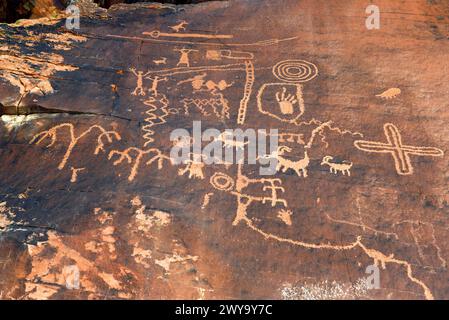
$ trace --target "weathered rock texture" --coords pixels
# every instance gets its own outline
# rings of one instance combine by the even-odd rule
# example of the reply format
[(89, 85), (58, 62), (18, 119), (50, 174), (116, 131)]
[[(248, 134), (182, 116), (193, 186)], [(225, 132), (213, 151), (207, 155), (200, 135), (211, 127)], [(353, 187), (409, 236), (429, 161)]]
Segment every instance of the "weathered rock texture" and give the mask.
[[(364, 299), (449, 299), (448, 271), (449, 183), (449, 102), (449, 9), (447, 1), (376, 1), (381, 11), (381, 29), (366, 30), (366, 1), (264, 1), (252, 0), (177, 6), (152, 3), (114, 6), (103, 14), (82, 18), (80, 30), (67, 31), (63, 20), (25, 26), (0, 25), (0, 101), (2, 108), (0, 132), (0, 297), (4, 299), (125, 299), (205, 298)], [(168, 136), (175, 127), (191, 129), (193, 120), (201, 120), (204, 128), (279, 128), (281, 151), (277, 155), (281, 167), (275, 176), (259, 176), (257, 165), (173, 165), (168, 158), (173, 145)], [(380, 289), (370, 289), (365, 282), (367, 267), (374, 264), (380, 268)]]

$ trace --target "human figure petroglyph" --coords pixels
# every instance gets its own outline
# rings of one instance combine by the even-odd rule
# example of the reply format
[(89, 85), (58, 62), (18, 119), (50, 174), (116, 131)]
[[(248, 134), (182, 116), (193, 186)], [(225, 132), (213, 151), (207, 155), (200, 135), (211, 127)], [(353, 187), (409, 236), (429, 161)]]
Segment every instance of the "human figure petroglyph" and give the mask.
[(414, 169), (411, 163), (410, 155), (424, 156), (439, 157), (444, 155), (444, 152), (440, 149), (432, 147), (418, 147), (403, 145), (401, 135), (398, 129), (394, 124), (386, 123), (384, 126), (384, 132), (387, 139), (387, 143), (372, 141), (358, 140), (353, 143), (357, 149), (371, 153), (388, 153), (392, 155), (394, 162), (397, 174), (402, 175), (413, 175)]
[(134, 95), (138, 95), (145, 96), (145, 91), (143, 85), (143, 81), (144, 77), (145, 77), (151, 73), (150, 71), (143, 73), (143, 71), (137, 71), (135, 70), (137, 69), (133, 68), (128, 69), (137, 77), (136, 86), (136, 87), (132, 93), (130, 94)]
[[(254, 202), (259, 202), (263, 204), (270, 203), (273, 208), (278, 204), (287, 207), (287, 202), (285, 199), (279, 198), (279, 192), (285, 192), (285, 190), (282, 186), (282, 181), (276, 178), (270, 179), (253, 179), (249, 178), (242, 173), (242, 165), (241, 163), (237, 165), (237, 176), (235, 180), (227, 174), (220, 172), (216, 172), (210, 179), (210, 183), (215, 189), (227, 192), (237, 197), (237, 208), (235, 217), (232, 224), (235, 226), (242, 220), (248, 219), (247, 216), (247, 210), (250, 204)], [(246, 193), (242, 190), (253, 184), (257, 184), (262, 186), (262, 192), (269, 191), (269, 194), (255, 196)]]
[(189, 53), (193, 52), (197, 52), (200, 50), (181, 48), (183, 49), (174, 49), (174, 51), (180, 52), (180, 55), (179, 60), (177, 64), (177, 67), (185, 67), (189, 68), (190, 66), (190, 62)]
[(353, 164), (352, 162), (340, 163), (335, 163), (330, 161), (333, 160), (333, 156), (324, 156), (322, 160), (321, 165), (328, 165), (331, 173), (338, 174), (336, 173), (341, 172), (344, 176), (346, 173), (349, 177), (350, 175), (350, 169), (352, 168)]
[(34, 143), (39, 144), (47, 138), (50, 138), (51, 140), (47, 147), (48, 148), (52, 146), (57, 142), (58, 138), (58, 131), (65, 128), (69, 129), (70, 142), (63, 157), (62, 161), (58, 164), (58, 169), (61, 170), (66, 166), (68, 160), (79, 140), (84, 137), (95, 129), (99, 130), (100, 134), (98, 135), (96, 143), (97, 143), (94, 153), (96, 155), (101, 151), (105, 152), (104, 147), (104, 143), (103, 139), (106, 138), (109, 143), (112, 143), (114, 137), (117, 141), (121, 141), (121, 136), (117, 132), (113, 131), (109, 131), (105, 130), (102, 126), (97, 125), (93, 125), (83, 132), (78, 136), (75, 135), (74, 125), (70, 123), (65, 123), (58, 125), (37, 134), (30, 140), (30, 144)]
[(150, 86), (148, 91), (153, 95), (156, 97), (158, 96), (158, 87), (160, 82), (164, 81), (168, 81), (168, 79), (167, 77), (163, 77), (155, 76), (153, 77), (147, 77), (146, 79), (152, 80), (151, 86)]
[(189, 179), (195, 178), (198, 179), (204, 179), (204, 172), (205, 163), (201, 161), (197, 161), (189, 159), (185, 161), (186, 167), (178, 170), (178, 175), (182, 176), (183, 175), (188, 172), (188, 175)]

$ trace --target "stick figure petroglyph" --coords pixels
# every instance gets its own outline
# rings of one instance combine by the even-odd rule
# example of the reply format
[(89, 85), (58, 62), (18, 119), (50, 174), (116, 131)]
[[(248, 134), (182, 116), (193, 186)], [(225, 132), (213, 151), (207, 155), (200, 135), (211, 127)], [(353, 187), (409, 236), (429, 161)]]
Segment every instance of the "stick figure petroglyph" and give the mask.
[(179, 60), (177, 64), (177, 67), (190, 67), (190, 63), (189, 54), (191, 52), (199, 52), (197, 51), (199, 50), (182, 48), (183, 49), (174, 49), (174, 51), (180, 52), (180, 56)]
[(137, 69), (133, 68), (128, 69), (137, 77), (136, 87), (132, 93), (130, 94), (134, 95), (138, 95), (145, 96), (145, 91), (143, 87), (143, 78), (147, 76), (151, 72), (148, 72), (144, 74), (143, 71), (137, 71), (135, 70)]
[(168, 79), (167, 77), (163, 77), (155, 76), (153, 77), (147, 77), (146, 79), (152, 80), (152, 83), (148, 91), (154, 95), (156, 98), (158, 95), (158, 86), (160, 82), (164, 81), (168, 81)]

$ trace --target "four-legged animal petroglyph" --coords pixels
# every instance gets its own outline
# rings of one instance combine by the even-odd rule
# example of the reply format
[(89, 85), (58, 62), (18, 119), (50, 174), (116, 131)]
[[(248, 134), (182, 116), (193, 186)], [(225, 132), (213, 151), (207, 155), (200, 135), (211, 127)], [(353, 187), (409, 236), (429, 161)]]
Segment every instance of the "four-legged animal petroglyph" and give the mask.
[(184, 20), (183, 20), (178, 24), (173, 26), (169, 26), (169, 28), (173, 30), (174, 32), (178, 32), (183, 31), (187, 28), (186, 27), (189, 23)]
[(277, 150), (267, 157), (274, 157), (279, 161), (276, 167), (276, 171), (280, 171), (285, 173), (287, 170), (291, 169), (295, 171), (298, 176), (301, 176), (301, 172), (305, 179), (307, 176), (307, 168), (310, 162), (308, 155), (306, 150), (304, 150), (304, 158), (296, 161), (293, 161), (286, 158), (282, 157), (287, 152), (289, 153), (293, 151), (290, 147), (284, 146), (278, 146)]
[(328, 165), (331, 173), (335, 173), (336, 174), (340, 171), (343, 175), (347, 174), (349, 177), (350, 175), (350, 169), (352, 168), (353, 164), (352, 162), (342, 163), (335, 163), (330, 161), (333, 160), (333, 156), (325, 156), (322, 160), (321, 165)]

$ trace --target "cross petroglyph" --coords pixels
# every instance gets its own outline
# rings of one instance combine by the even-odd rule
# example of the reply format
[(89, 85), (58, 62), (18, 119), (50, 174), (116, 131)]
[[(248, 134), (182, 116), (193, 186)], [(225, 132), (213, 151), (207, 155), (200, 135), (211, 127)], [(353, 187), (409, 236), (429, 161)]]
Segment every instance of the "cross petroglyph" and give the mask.
[(432, 147), (419, 147), (403, 145), (401, 135), (398, 129), (394, 124), (386, 123), (384, 126), (384, 131), (387, 138), (387, 143), (370, 141), (360, 140), (355, 141), (354, 144), (358, 149), (368, 152), (383, 153), (390, 153), (394, 159), (396, 171), (400, 175), (413, 175), (414, 169), (411, 163), (410, 155), (425, 156), (430, 156), (434, 157), (443, 156), (444, 152), (440, 149)]

